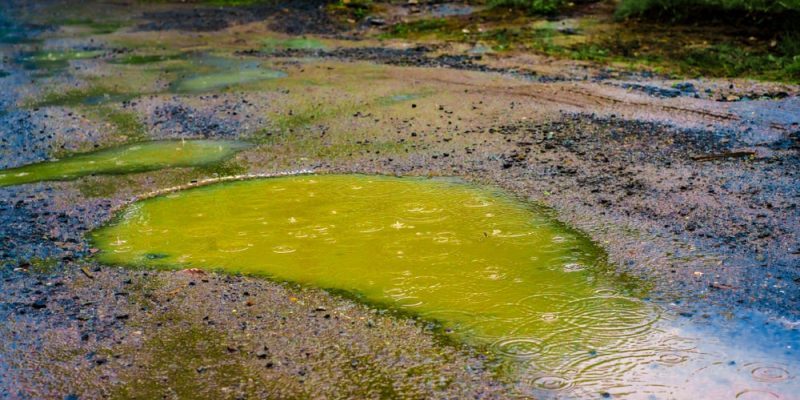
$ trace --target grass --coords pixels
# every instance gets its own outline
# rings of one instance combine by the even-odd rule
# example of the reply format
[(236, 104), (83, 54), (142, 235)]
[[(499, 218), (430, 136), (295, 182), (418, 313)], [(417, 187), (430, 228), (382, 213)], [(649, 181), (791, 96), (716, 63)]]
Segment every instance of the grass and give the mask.
[(375, 5), (372, 0), (338, 0), (340, 1), (331, 2), (327, 7), (328, 12), (340, 19), (355, 21), (361, 21), (374, 10)]
[(533, 20), (489, 10), (470, 17), (431, 18), (393, 25), (383, 34), (383, 38), (430, 39), (468, 43), (484, 43), (496, 51), (531, 51), (552, 56), (616, 65), (623, 68), (644, 69), (677, 77), (718, 77), (749, 78), (789, 82), (800, 82), (800, 32), (771, 31), (760, 28), (744, 27), (739, 25), (676, 23), (669, 26), (645, 18), (614, 20), (610, 14), (588, 16), (567, 20), (569, 24), (564, 26), (558, 21)]
[(116, 89), (102, 86), (93, 86), (85, 88), (74, 89), (63, 91), (52, 91), (46, 94), (39, 99), (28, 103), (27, 107), (32, 108), (56, 106), (97, 105), (112, 102), (126, 100), (138, 96), (134, 93), (123, 93)]
[(622, 0), (617, 9), (617, 14), (622, 17), (639, 16), (650, 16), (665, 20), (680, 21), (678, 20), (697, 19), (707, 20), (718, 19), (724, 19), (728, 17), (749, 16), (754, 18), (779, 17), (786, 14), (800, 11), (800, 0), (783, 0), (779, 1), (771, 0)]
[[(251, 6), (261, 4), (270, 4), (275, 3), (275, 0), (193, 0), (189, 3), (197, 3), (215, 6), (228, 7), (226, 6), (234, 7)], [(186, 0), (138, 0), (143, 3), (186, 3)]]
[(148, 139), (147, 130), (137, 114), (133, 112), (124, 111), (113, 107), (102, 106), (93, 111), (111, 125), (116, 133), (125, 138), (127, 142), (134, 142), (143, 141)]
[(492, 7), (498, 8), (502, 7), (507, 8), (513, 8), (523, 10), (535, 14), (554, 14), (567, 4), (565, 1), (561, 0), (491, 0), (487, 3)]
[(142, 65), (156, 63), (173, 60), (180, 59), (185, 56), (178, 54), (132, 54), (122, 57), (113, 59), (109, 62), (113, 64), (134, 65)]
[[(800, 18), (800, 0), (622, 0), (615, 14), (620, 18), (634, 18), (661, 23), (667, 23), (702, 26), (711, 29), (727, 29), (729, 33), (727, 40), (718, 41), (701, 49), (689, 49), (683, 56), (682, 65), (685, 69), (702, 73), (709, 70), (714, 75), (735, 77), (742, 76), (793, 81), (800, 81), (800, 35), (796, 25)], [(761, 46), (742, 42), (746, 37), (748, 41), (761, 41)]]
[(386, 37), (410, 38), (416, 36), (431, 33), (438, 33), (453, 29), (451, 27), (453, 21), (445, 18), (434, 18), (432, 19), (426, 19), (405, 23), (400, 23), (393, 25), (385, 36)]

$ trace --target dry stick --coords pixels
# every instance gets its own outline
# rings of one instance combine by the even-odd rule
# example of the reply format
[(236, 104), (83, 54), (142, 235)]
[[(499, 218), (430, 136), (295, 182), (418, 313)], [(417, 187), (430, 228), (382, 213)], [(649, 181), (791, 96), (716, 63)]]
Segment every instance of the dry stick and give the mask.
[(691, 156), (692, 160), (699, 161), (710, 161), (728, 158), (738, 158), (755, 156), (757, 154), (752, 151), (738, 151), (734, 152), (729, 152), (717, 154), (712, 154), (696, 156)]
[(90, 279), (94, 279), (94, 276), (89, 272), (88, 268), (84, 266), (80, 268), (81, 272), (88, 278)]
[(224, 182), (249, 180), (263, 178), (272, 178), (285, 176), (302, 175), (312, 174), (316, 172), (314, 169), (303, 169), (299, 170), (285, 171), (269, 173), (244, 174), (205, 179), (184, 184), (156, 190), (143, 194), (134, 196), (111, 208), (111, 212), (115, 213), (119, 211), (123, 208), (135, 202), (191, 188), (199, 187)]

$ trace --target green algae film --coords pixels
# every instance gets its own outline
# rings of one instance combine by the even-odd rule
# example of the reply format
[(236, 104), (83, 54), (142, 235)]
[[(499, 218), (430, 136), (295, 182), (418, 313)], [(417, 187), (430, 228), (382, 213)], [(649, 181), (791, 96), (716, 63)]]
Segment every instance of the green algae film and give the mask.
[(196, 93), (224, 89), (229, 87), (286, 77), (286, 73), (281, 71), (257, 68), (244, 68), (244, 69), (197, 75), (179, 80), (173, 83), (171, 88), (174, 92), (183, 93)]
[(134, 144), (77, 155), (59, 160), (33, 164), (12, 169), (0, 170), (0, 187), (42, 181), (74, 179), (91, 174), (113, 174), (145, 171), (171, 167), (183, 167), (203, 165), (223, 160), (248, 146), (246, 143), (231, 141), (188, 140), (186, 141), (157, 141)]
[(507, 358), (533, 361), (544, 370), (557, 370), (597, 352), (610, 353), (626, 338), (647, 334), (658, 314), (645, 302), (620, 294), (614, 282), (602, 273), (603, 254), (591, 242), (521, 202), (498, 193), (457, 182), (423, 179), (335, 175), (287, 177), (219, 184), (158, 197), (131, 205), (114, 223), (93, 233), (95, 244), (102, 249), (98, 259), (104, 263), (151, 267), (221, 269), (236, 273), (255, 274), (353, 293), (368, 301), (407, 311), (441, 323), (447, 332), (469, 343), (488, 347)]

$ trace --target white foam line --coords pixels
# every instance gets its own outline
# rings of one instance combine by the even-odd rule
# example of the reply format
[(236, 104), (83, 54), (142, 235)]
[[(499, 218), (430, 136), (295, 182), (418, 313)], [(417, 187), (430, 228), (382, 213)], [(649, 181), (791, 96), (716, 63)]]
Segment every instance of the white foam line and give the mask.
[(285, 176), (314, 174), (316, 171), (312, 169), (302, 169), (301, 170), (283, 171), (279, 172), (248, 174), (244, 174), (210, 178), (191, 182), (186, 184), (174, 186), (153, 191), (140, 195), (133, 196), (116, 207), (111, 211), (115, 212), (122, 208), (139, 201), (159, 196), (192, 188), (210, 185), (217, 183), (233, 181), (240, 181), (263, 178), (271, 178)]

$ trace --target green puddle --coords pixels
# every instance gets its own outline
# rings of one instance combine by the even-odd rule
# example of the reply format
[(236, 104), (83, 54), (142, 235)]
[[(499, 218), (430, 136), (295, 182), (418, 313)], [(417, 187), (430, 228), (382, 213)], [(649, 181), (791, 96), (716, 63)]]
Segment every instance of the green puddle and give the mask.
[(290, 38), (284, 39), (272, 38), (264, 39), (262, 42), (264, 46), (264, 50), (269, 52), (281, 49), (297, 49), (316, 50), (325, 49), (326, 47), (321, 41), (311, 38), (304, 38), (298, 37), (296, 38)]
[(164, 62), (164, 61), (179, 60), (186, 57), (184, 55), (177, 53), (179, 54), (132, 54), (116, 58), (110, 61), (111, 64), (134, 65), (141, 65)]
[(171, 167), (197, 166), (220, 161), (247, 147), (246, 143), (230, 141), (190, 140), (188, 141), (162, 141), (146, 142), (76, 155), (56, 161), (45, 162), (0, 171), (0, 187), (41, 181), (74, 179), (91, 174), (112, 174), (145, 171)]
[[(259, 275), (347, 292), (364, 300), (440, 322), (445, 333), (471, 344), (487, 348), (506, 359), (534, 362), (541, 371), (569, 370), (570, 362), (590, 362), (596, 354), (611, 355), (624, 351), (628, 339), (646, 336), (659, 316), (655, 306), (625, 294), (620, 281), (607, 275), (602, 251), (584, 237), (523, 202), (497, 192), (453, 181), (349, 175), (286, 177), (224, 183), (178, 192), (132, 204), (111, 224), (92, 233), (95, 245), (102, 249), (98, 260), (104, 263), (161, 268), (200, 268)], [(548, 385), (570, 384), (548, 379)]]
[(20, 58), (21, 63), (26, 69), (35, 70), (42, 70), (51, 72), (65, 68), (69, 65), (69, 61), (74, 60), (84, 60), (98, 58), (104, 54), (104, 50), (87, 50), (83, 51), (73, 50), (43, 50), (24, 54)]
[(171, 89), (176, 92), (185, 93), (193, 93), (210, 91), (223, 89), (238, 85), (280, 78), (287, 76), (285, 72), (274, 70), (258, 68), (244, 68), (236, 70), (196, 75), (176, 81), (172, 84)]

